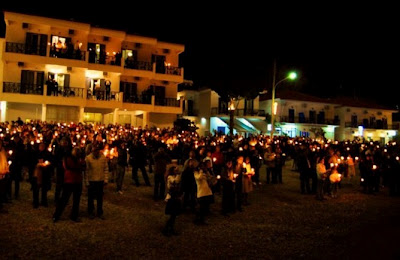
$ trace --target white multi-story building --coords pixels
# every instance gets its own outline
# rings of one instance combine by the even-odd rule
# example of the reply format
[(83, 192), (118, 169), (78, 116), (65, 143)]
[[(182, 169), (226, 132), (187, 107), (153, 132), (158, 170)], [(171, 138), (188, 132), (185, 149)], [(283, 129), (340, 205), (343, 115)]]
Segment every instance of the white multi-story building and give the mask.
[[(183, 117), (189, 119), (194, 122), (199, 129), (198, 130), (200, 135), (212, 134), (216, 132), (220, 133), (229, 134), (229, 129), (230, 112), (228, 109), (228, 102), (224, 100), (214, 91), (209, 88), (204, 88), (199, 90), (191, 89), (190, 84), (179, 92), (178, 95), (183, 101)], [(263, 110), (259, 110), (259, 101), (258, 97), (254, 99), (241, 98), (234, 102), (235, 109), (234, 112), (234, 134), (249, 134), (247, 133), (255, 134), (266, 133), (267, 129), (267, 124), (265, 121), (265, 115)]]
[[(0, 121), (11, 121), (20, 117), (24, 120), (29, 119), (39, 119), (49, 121), (70, 121), (130, 124), (134, 126), (171, 126), (178, 115), (182, 113), (181, 101), (177, 99), (177, 85), (183, 82), (183, 68), (179, 67), (179, 56), (184, 50), (184, 45), (158, 41), (153, 38), (127, 34), (126, 32), (93, 27), (89, 24), (9, 12), (5, 12), (6, 34), (4, 39), (0, 39), (0, 104), (1, 116)], [(57, 81), (57, 89), (52, 81)]]
[[(324, 99), (293, 91), (277, 91), (276, 96), (275, 114), (276, 122), (276, 134), (283, 134), (293, 137), (299, 136), (310, 137), (315, 137), (313, 130), (321, 128), (325, 133), (325, 138), (339, 140), (352, 140), (356, 137), (362, 137), (371, 140), (386, 142), (398, 133), (399, 124), (392, 124), (392, 113), (397, 111), (377, 105), (373, 103), (351, 98)], [(191, 89), (190, 84), (177, 94), (184, 99), (184, 108), (183, 113), (184, 117), (194, 121), (202, 134), (218, 132), (229, 133), (229, 118), (228, 103), (221, 100), (220, 96), (214, 91), (208, 88), (200, 90)], [(267, 123), (266, 114), (271, 115), (271, 93), (258, 95), (254, 100), (241, 99), (235, 103), (234, 118), (234, 133), (250, 133), (254, 134), (261, 133), (268, 134), (271, 130), (271, 125)]]
[[(290, 136), (299, 136), (314, 137), (311, 128), (322, 128), (325, 132), (325, 137), (330, 139), (343, 140), (352, 140), (356, 137), (363, 137), (374, 141), (387, 142), (398, 133), (399, 125), (392, 125), (392, 113), (397, 111), (380, 106), (371, 101), (365, 101), (360, 99), (346, 98), (325, 99), (316, 97), (293, 91), (279, 91), (276, 95), (275, 113), (279, 131)], [(260, 108), (264, 109), (266, 113), (271, 114), (271, 95), (268, 94), (260, 96)]]

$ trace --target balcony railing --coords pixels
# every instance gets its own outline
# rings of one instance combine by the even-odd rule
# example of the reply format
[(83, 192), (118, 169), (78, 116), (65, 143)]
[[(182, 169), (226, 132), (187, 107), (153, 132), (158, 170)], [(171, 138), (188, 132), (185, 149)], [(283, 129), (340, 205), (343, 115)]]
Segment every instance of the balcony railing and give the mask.
[(399, 124), (395, 124), (389, 125), (386, 123), (380, 123), (376, 122), (372, 124), (370, 123), (367, 124), (362, 122), (354, 123), (356, 122), (345, 122), (345, 127), (359, 128), (357, 127), (359, 126), (363, 126), (363, 128), (378, 129), (399, 129), (400, 125)]
[(143, 104), (151, 104), (152, 95), (144, 95), (140, 96), (134, 95), (128, 96), (124, 94), (123, 102), (126, 103)]
[(89, 51), (89, 60), (88, 62), (92, 64), (99, 64), (117, 66), (121, 66), (121, 58), (118, 56), (102, 56), (101, 54), (99, 58), (96, 54), (95, 52)]
[(53, 91), (50, 89), (48, 89), (47, 94), (47, 96), (51, 96), (68, 97), (74, 97), (83, 98), (84, 88), (72, 87), (60, 87), (59, 85), (58, 90), (56, 94), (54, 90)]
[(340, 124), (340, 120), (338, 119), (312, 119), (305, 117), (293, 117), (281, 116), (280, 118), (280, 122), (295, 123), (303, 123), (314, 124), (333, 125), (338, 125)]
[(50, 57), (61, 58), (69, 59), (80, 60), (85, 61), (85, 56), (86, 52), (84, 51), (79, 50), (75, 50), (72, 48), (56, 48), (52, 47), (50, 50)]
[(46, 56), (46, 48), (42, 46), (34, 45), (28, 45), (24, 43), (18, 43), (10, 42), (6, 42), (6, 52), (20, 53), (25, 54), (35, 55)]
[(139, 61), (132, 61), (128, 59), (126, 59), (125, 62), (125, 68), (132, 69), (142, 70), (151, 71), (153, 70), (153, 66), (151, 62)]
[(155, 105), (158, 106), (163, 106), (176, 107), (180, 107), (180, 100), (178, 100), (175, 98), (156, 98), (155, 101)]
[(25, 54), (25, 45), (24, 43), (20, 43), (6, 42), (6, 52), (21, 53)]
[[(234, 115), (237, 116), (265, 116), (265, 110), (247, 109), (235, 109), (234, 111)], [(221, 108), (222, 109), (215, 107), (211, 108), (211, 115), (225, 115), (229, 114), (229, 111), (230, 110)]]
[(106, 91), (96, 90), (94, 94), (93, 94), (91, 90), (87, 90), (87, 99), (105, 101), (120, 101), (120, 92), (111, 91), (108, 95)]
[(28, 94), (39, 95), (43, 95), (43, 85), (32, 84), (22, 83), (7, 82), (3, 82), (3, 92), (6, 93), (13, 93)]
[(175, 75), (179, 75), (180, 77), (181, 73), (181, 68), (179, 67), (166, 66), (165, 69), (165, 74)]

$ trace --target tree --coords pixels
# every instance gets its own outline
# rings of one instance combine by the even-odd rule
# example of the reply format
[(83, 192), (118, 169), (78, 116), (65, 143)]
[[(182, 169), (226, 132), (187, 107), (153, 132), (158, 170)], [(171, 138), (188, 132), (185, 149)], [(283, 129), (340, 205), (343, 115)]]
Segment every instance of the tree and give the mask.
[(314, 133), (316, 139), (317, 138), (321, 138), (325, 139), (325, 134), (326, 132), (320, 127), (314, 127), (310, 129), (310, 132)]
[(175, 121), (174, 122), (174, 129), (178, 131), (186, 131), (195, 132), (198, 128), (193, 121), (192, 121), (188, 119), (183, 118), (179, 118)]

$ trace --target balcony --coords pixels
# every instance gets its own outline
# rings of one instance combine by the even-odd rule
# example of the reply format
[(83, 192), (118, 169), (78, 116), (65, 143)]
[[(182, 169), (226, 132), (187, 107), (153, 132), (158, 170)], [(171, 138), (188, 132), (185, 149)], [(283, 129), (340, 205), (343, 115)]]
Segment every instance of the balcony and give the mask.
[(56, 96), (53, 90), (53, 92), (49, 89), (47, 89), (47, 96), (71, 97), (78, 98), (83, 98), (84, 94), (84, 88), (72, 87), (61, 87), (61, 90), (59, 86), (59, 89), (57, 94)]
[(357, 122), (359, 123), (351, 122), (345, 122), (345, 127), (358, 128), (359, 126), (363, 126), (363, 128), (376, 129), (393, 129), (395, 130), (400, 129), (400, 124), (396, 124), (388, 125), (387, 123), (381, 122), (374, 122), (373, 124), (369, 123)]
[(85, 61), (85, 60), (86, 51), (76, 50), (70, 47), (64, 48), (58, 48), (52, 47), (50, 50), (50, 57), (59, 58), (69, 59)]
[(142, 96), (133, 95), (127, 96), (129, 95), (124, 95), (123, 101), (124, 103), (141, 104), (151, 104), (151, 100), (152, 98), (151, 96), (141, 95)]
[(8, 82), (3, 82), (3, 92), (6, 93), (13, 93), (26, 94), (39, 95), (43, 95), (43, 85), (20, 83)]
[(181, 68), (179, 67), (166, 66), (165, 69), (165, 73), (163, 74), (174, 75), (181, 76)]
[(155, 105), (158, 106), (178, 107), (180, 107), (180, 100), (178, 100), (175, 98), (155, 98)]
[(120, 101), (120, 93), (121, 92), (111, 91), (109, 95), (107, 95), (106, 91), (96, 90), (94, 94), (93, 94), (91, 90), (87, 90), (87, 99), (89, 100), (108, 101)]
[(6, 42), (6, 52), (16, 53), (33, 55), (46, 56), (47, 47), (42, 47), (35, 45), (28, 45), (24, 43), (18, 43), (10, 42)]
[(147, 71), (153, 71), (153, 66), (151, 62), (139, 61), (132, 61), (126, 58), (124, 67), (128, 69), (144, 70)]
[[(237, 116), (265, 116), (265, 110), (247, 109), (235, 109), (234, 111), (234, 115)], [(214, 107), (212, 108), (211, 109), (211, 114), (212, 116), (219, 115), (228, 115), (229, 113), (228, 109)]]
[(312, 124), (331, 125), (338, 125), (340, 124), (340, 120), (338, 119), (312, 119), (305, 117), (293, 117), (281, 116), (280, 118), (280, 122), (293, 123), (301, 123)]

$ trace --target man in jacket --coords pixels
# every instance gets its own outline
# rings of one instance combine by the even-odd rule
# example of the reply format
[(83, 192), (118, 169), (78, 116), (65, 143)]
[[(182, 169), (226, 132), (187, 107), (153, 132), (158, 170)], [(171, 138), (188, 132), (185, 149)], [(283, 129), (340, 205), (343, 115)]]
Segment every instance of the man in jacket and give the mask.
[(104, 219), (103, 214), (103, 186), (108, 183), (108, 168), (107, 161), (105, 157), (101, 152), (103, 146), (99, 143), (95, 143), (93, 147), (92, 153), (86, 157), (86, 164), (85, 183), (88, 188), (88, 210), (89, 216), (92, 220), (94, 217), (94, 199), (98, 200), (97, 201), (97, 217)]

